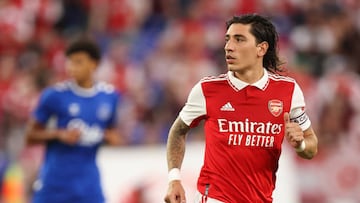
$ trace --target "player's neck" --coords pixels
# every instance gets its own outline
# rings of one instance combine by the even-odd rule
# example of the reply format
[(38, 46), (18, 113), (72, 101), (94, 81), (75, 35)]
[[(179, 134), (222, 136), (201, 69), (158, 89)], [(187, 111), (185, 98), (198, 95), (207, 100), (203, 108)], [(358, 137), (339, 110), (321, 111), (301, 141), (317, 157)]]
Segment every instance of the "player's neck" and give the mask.
[(264, 70), (261, 66), (261, 68), (254, 68), (241, 71), (232, 71), (234, 72), (234, 76), (240, 80), (249, 84), (252, 84), (256, 82), (261, 79), (261, 78), (264, 74)]
[(94, 81), (92, 80), (80, 81), (76, 80), (75, 82), (77, 86), (78, 86), (85, 89), (89, 89), (93, 87), (94, 83)]

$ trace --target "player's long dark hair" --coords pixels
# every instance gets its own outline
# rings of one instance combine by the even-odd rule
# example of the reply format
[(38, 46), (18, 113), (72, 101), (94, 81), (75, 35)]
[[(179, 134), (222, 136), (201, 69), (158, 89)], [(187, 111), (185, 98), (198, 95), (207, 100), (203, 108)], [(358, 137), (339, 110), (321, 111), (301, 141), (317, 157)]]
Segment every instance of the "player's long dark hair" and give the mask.
[(250, 31), (256, 39), (256, 43), (258, 44), (265, 41), (267, 42), (269, 46), (267, 51), (263, 59), (263, 65), (267, 70), (271, 72), (276, 73), (284, 71), (285, 70), (279, 67), (284, 63), (278, 57), (277, 43), (278, 41), (278, 34), (274, 26), (270, 21), (270, 20), (262, 16), (255, 14), (246, 14), (239, 16), (234, 16), (233, 18), (226, 22), (226, 28), (229, 29), (230, 25), (235, 24), (233, 23), (238, 23), (246, 25), (250, 24), (251, 26)]

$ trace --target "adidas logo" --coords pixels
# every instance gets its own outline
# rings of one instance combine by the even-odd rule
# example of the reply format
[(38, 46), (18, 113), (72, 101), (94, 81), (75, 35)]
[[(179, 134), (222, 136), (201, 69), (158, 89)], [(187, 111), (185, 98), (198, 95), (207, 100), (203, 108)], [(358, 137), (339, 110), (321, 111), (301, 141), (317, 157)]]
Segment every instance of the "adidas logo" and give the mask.
[(230, 102), (227, 102), (226, 104), (222, 106), (220, 110), (223, 111), (235, 111), (235, 110), (232, 106)]

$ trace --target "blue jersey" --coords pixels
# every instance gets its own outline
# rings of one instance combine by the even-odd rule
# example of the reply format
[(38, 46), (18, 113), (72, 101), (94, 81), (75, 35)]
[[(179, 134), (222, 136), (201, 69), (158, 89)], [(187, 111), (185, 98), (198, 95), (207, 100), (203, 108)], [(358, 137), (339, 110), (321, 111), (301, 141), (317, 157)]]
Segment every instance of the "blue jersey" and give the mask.
[(44, 91), (40, 98), (39, 103), (34, 112), (35, 119), (40, 123), (48, 126), (49, 121), (54, 121), (56, 128), (63, 129), (79, 129), (81, 133), (80, 141), (74, 145), (68, 145), (56, 140), (48, 141), (43, 164), (39, 173), (38, 179), (34, 185), (34, 192), (33, 203), (70, 203), (74, 202), (79, 203), (101, 203), (105, 201), (102, 193), (98, 168), (96, 164), (96, 154), (104, 136), (104, 130), (115, 125), (117, 106), (119, 95), (110, 84), (102, 83), (96, 83), (92, 89), (82, 89), (73, 82), (68, 81), (49, 88)]

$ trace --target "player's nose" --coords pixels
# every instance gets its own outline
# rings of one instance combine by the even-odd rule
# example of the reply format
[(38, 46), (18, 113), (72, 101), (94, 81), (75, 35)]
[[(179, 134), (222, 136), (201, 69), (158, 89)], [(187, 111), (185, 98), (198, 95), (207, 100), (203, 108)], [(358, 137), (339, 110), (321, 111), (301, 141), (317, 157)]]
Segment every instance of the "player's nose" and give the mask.
[(230, 40), (226, 42), (224, 48), (224, 49), (226, 53), (231, 52), (235, 49), (234, 48), (232, 41), (231, 43), (231, 40)]

